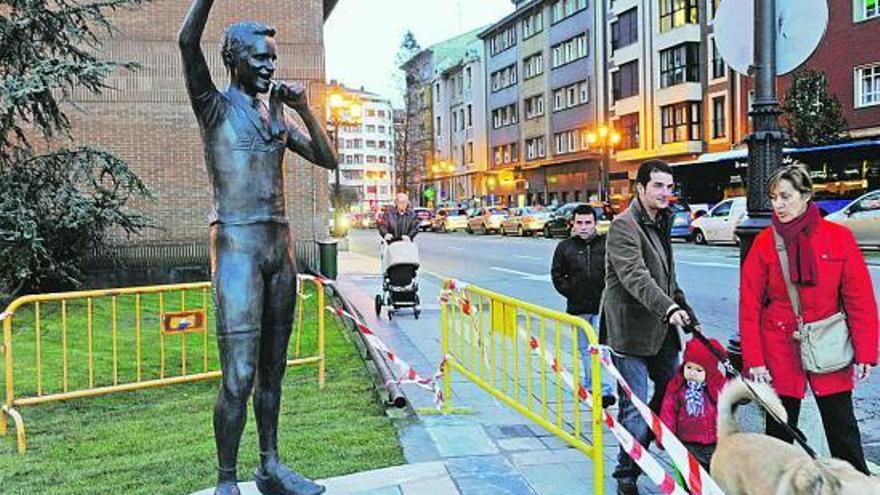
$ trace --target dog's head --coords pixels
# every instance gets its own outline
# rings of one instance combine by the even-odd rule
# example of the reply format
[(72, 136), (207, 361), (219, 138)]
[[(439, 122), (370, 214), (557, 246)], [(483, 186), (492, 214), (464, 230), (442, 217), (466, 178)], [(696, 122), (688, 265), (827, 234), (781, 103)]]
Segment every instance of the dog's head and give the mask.
[(842, 492), (842, 482), (820, 461), (818, 462), (806, 462), (800, 463), (793, 469), (787, 489), (778, 493), (789, 493), (793, 495), (840, 495)]

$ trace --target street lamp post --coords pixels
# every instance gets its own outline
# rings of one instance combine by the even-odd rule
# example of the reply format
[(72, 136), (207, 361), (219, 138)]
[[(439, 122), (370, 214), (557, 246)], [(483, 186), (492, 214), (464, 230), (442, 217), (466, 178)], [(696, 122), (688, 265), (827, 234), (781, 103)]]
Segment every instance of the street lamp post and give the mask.
[(782, 150), (785, 137), (779, 125), (778, 117), (781, 113), (775, 90), (776, 66), (776, 33), (775, 29), (776, 9), (775, 0), (755, 0), (755, 36), (754, 51), (755, 69), (754, 73), (755, 89), (755, 99), (750, 113), (753, 123), (753, 131), (747, 139), (749, 154), (747, 200), (748, 218), (738, 226), (736, 233), (740, 240), (740, 257), (743, 262), (756, 235), (770, 224), (772, 213), (766, 183), (769, 175), (781, 165), (783, 156)]
[(599, 194), (601, 200), (603, 204), (609, 202), (610, 181), (609, 177), (610, 157), (610, 153), (619, 145), (621, 138), (620, 134), (612, 128), (602, 124), (597, 131), (587, 133), (587, 139), (588, 145), (592, 148), (598, 144), (600, 149), (601, 155)]
[[(359, 102), (353, 99), (348, 99), (340, 93), (335, 92), (330, 95), (329, 101), (330, 111), (329, 123), (333, 128), (334, 144), (337, 157), (339, 156), (340, 138), (340, 130), (342, 126), (360, 125), (361, 107)], [(340, 170), (341, 164), (336, 167), (334, 175), (335, 180), (333, 194), (334, 219), (333, 232), (333, 237), (344, 237), (346, 233), (342, 220), (342, 211)]]

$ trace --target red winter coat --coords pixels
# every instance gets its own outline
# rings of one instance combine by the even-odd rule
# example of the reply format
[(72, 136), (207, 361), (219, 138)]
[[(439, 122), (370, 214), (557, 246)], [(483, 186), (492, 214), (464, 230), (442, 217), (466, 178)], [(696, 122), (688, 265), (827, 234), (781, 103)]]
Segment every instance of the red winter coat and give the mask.
[[(852, 390), (854, 386), (853, 367), (826, 374), (808, 374), (803, 370), (798, 345), (792, 336), (797, 328), (796, 317), (788, 295), (775, 246), (772, 228), (767, 228), (757, 236), (742, 268), (740, 294), (739, 321), (745, 371), (752, 367), (766, 366), (771, 374), (774, 387), (781, 396), (804, 398), (807, 381), (816, 396), (824, 396)], [(810, 239), (812, 249), (817, 259), (818, 282), (811, 286), (798, 286), (804, 321), (811, 322), (826, 318), (839, 311), (838, 301), (842, 301), (855, 350), (855, 362), (876, 365), (878, 358), (878, 313), (871, 280), (863, 257), (850, 231), (845, 227), (822, 219)]]
[(717, 443), (717, 390), (723, 383), (723, 376), (720, 383), (713, 384), (709, 383), (703, 391), (704, 412), (702, 416), (692, 417), (687, 414), (685, 400), (686, 382), (682, 375), (682, 371), (680, 367), (678, 373), (669, 383), (662, 403), (660, 419), (679, 440), (690, 443), (696, 443), (706, 445)]

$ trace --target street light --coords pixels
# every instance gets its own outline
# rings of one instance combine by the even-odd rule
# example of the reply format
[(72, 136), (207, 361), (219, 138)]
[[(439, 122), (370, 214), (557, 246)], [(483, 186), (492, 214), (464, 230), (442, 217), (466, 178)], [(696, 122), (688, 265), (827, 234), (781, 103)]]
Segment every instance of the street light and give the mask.
[(609, 196), (610, 184), (609, 177), (610, 153), (620, 144), (621, 138), (620, 134), (610, 126), (602, 125), (597, 130), (588, 132), (586, 136), (587, 143), (590, 148), (599, 147), (601, 154), (600, 185), (599, 195), (603, 204), (609, 201)]
[[(334, 142), (337, 158), (339, 154), (340, 128), (344, 126), (351, 126), (360, 125), (362, 110), (360, 102), (356, 99), (348, 97), (340, 92), (335, 91), (329, 95), (328, 101), (330, 108), (329, 123), (333, 129)], [(335, 181), (333, 193), (334, 220), (333, 237), (343, 237), (346, 233), (342, 217), (340, 172), (341, 164), (335, 168)]]

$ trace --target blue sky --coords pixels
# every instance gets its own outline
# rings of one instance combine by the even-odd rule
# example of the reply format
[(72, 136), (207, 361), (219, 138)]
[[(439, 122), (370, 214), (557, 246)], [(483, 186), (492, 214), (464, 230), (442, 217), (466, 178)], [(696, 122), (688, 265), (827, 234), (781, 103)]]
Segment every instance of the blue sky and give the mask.
[(392, 77), (395, 66), (394, 61), (403, 33), (408, 29), (412, 31), (421, 46), (425, 47), (498, 20), (514, 10), (511, 0), (340, 0), (325, 26), (324, 35), (326, 54), (326, 71), (328, 79), (336, 79), (350, 87), (360, 87), (389, 98), (396, 107), (402, 106), (400, 96), (396, 94)]

